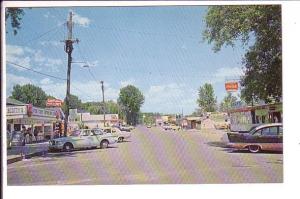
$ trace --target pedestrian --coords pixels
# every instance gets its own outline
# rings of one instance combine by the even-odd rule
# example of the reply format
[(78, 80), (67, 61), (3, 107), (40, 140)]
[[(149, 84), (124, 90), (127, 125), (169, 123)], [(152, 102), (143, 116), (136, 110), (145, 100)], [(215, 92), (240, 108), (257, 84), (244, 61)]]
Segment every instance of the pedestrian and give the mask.
[(26, 135), (22, 133), (21, 136), (21, 143), (20, 150), (21, 148), (20, 154), (22, 158), (23, 159), (24, 159), (26, 154), (25, 153), (26, 138), (27, 137), (23, 135)]
[(35, 141), (38, 142), (38, 138), (37, 140), (38, 136), (38, 131), (37, 127), (34, 127), (34, 133)]
[(29, 141), (31, 144), (33, 140), (32, 135), (33, 137), (32, 133), (32, 129), (30, 128), (27, 129), (27, 133), (29, 136)]

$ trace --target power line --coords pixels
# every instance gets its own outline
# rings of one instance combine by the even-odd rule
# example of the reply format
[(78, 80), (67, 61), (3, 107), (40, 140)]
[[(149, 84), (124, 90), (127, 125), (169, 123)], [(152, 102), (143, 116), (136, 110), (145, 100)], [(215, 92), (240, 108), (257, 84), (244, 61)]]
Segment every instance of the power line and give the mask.
[(37, 40), (49, 33), (55, 30), (60, 27), (60, 26), (65, 24), (66, 23), (63, 23), (59, 24), (45, 32), (40, 34), (40, 35), (37, 36), (29, 40), (24, 42), (25, 43), (29, 43), (35, 40)]
[(37, 73), (41, 75), (47, 76), (53, 78), (65, 81), (66, 79), (54, 76), (44, 73), (34, 70), (30, 68), (28, 68), (19, 64), (9, 61), (5, 61), (8, 63), (24, 69)]

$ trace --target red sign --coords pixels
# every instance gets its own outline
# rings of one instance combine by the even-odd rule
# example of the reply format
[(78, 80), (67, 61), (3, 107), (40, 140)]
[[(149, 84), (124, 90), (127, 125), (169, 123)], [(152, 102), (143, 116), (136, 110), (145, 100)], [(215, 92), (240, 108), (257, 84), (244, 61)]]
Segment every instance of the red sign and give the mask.
[(238, 82), (227, 82), (226, 84), (225, 82), (225, 87), (226, 91), (237, 91), (238, 89)]
[(62, 100), (58, 99), (48, 99), (46, 103), (46, 106), (49, 107), (61, 107), (63, 102)]

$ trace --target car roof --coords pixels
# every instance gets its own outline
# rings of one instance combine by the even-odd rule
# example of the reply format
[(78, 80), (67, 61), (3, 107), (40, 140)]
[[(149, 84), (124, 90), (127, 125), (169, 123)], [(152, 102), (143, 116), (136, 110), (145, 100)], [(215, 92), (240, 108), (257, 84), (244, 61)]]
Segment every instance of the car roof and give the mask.
[(256, 130), (267, 127), (284, 126), (283, 125), (282, 123), (271, 123), (267, 124), (262, 124), (256, 127)]

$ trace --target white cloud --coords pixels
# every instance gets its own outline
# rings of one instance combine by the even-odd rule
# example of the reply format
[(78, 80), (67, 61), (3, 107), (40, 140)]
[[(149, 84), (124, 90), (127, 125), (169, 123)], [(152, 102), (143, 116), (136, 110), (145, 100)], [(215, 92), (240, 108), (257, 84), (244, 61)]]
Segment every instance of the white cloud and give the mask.
[(185, 84), (169, 83), (171, 84), (159, 85), (155, 85), (151, 86), (145, 93), (145, 103), (143, 106), (143, 111), (152, 112), (175, 113), (180, 113), (183, 107), (185, 107), (184, 113), (191, 112), (196, 108), (196, 103), (197, 91), (195, 91)]
[(21, 46), (11, 45), (6, 45), (7, 56), (10, 55), (19, 56), (24, 55), (24, 50)]
[(49, 78), (45, 78), (41, 80), (40, 83), (44, 85), (46, 84), (50, 84), (53, 83), (52, 80), (49, 79)]
[(130, 80), (122, 81), (120, 83), (121, 88), (125, 87), (129, 85), (133, 85), (135, 82), (135, 80), (133, 79), (128, 79)]
[(33, 84), (35, 83), (35, 81), (29, 78), (21, 76), (19, 76), (9, 73), (7, 73), (6, 78), (6, 87), (7, 95), (10, 96), (13, 89), (13, 86), (17, 84), (21, 85), (30, 84), (28, 83)]
[(80, 26), (84, 27), (88, 27), (90, 23), (91, 20), (89, 18), (80, 16), (80, 15), (74, 12), (73, 18), (73, 22), (79, 25)]
[[(31, 60), (29, 56), (26, 56), (25, 52), (27, 52), (31, 51), (31, 49), (20, 46), (12, 45), (7, 45), (6, 48), (6, 60), (12, 62), (17, 63), (15, 64), (21, 65), (25, 67), (30, 68), (31, 64)], [(26, 69), (21, 68), (14, 65), (10, 65), (17, 69), (21, 71)]]
[(46, 59), (43, 54), (41, 50), (37, 50), (37, 52), (36, 50), (33, 56), (35, 57), (33, 57), (34, 61), (39, 63), (39, 64), (44, 62)]
[(43, 16), (46, 18), (55, 18), (55, 15), (53, 15), (49, 12), (45, 13)]
[(214, 75), (215, 73), (214, 78), (210, 79), (210, 82), (214, 84), (217, 83), (224, 82), (233, 78), (233, 79), (237, 79), (244, 75), (244, 73), (241, 67), (224, 67), (217, 69), (218, 70), (214, 73), (213, 73)]
[(54, 47), (58, 46), (62, 46), (64, 44), (62, 42), (54, 41), (40, 41), (42, 42), (38, 42), (43, 46), (56, 46)]

